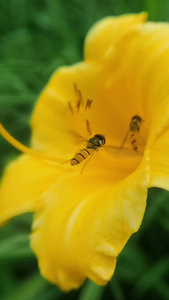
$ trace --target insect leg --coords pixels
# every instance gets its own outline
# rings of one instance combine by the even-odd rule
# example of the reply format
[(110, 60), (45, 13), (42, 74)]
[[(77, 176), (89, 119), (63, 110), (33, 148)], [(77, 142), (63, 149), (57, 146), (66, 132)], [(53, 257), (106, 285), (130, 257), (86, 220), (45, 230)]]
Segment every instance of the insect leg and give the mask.
[(84, 164), (80, 174), (82, 175), (84, 169), (86, 165), (90, 160), (92, 158), (93, 154), (91, 154), (89, 158)]
[(124, 145), (127, 139), (130, 132), (130, 129), (129, 129), (126, 134), (126, 135), (123, 140), (122, 143), (119, 148), (123, 148)]

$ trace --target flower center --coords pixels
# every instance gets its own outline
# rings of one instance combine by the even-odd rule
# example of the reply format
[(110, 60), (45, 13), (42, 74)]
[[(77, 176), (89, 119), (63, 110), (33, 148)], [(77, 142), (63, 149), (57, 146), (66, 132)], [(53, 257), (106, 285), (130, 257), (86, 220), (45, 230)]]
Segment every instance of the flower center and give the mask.
[[(74, 83), (74, 97), (72, 97), (72, 102), (68, 102), (70, 132), (79, 136), (79, 144), (75, 150), (74, 154), (70, 160), (70, 164), (73, 166), (83, 163), (85, 165), (90, 160), (90, 166), (86, 169), (94, 169), (98, 168), (102, 174), (107, 167), (112, 172), (119, 172), (126, 167), (126, 171), (121, 173), (128, 175), (136, 169), (141, 161), (146, 143), (148, 132), (145, 128), (146, 122), (143, 120), (142, 115), (136, 114), (129, 118), (126, 127), (126, 117), (123, 123), (115, 116), (112, 107), (112, 100), (109, 108), (109, 103), (106, 99), (106, 104), (108, 107), (105, 107), (105, 103), (100, 98), (99, 100), (94, 96), (85, 97), (79, 88)], [(114, 123), (116, 126), (118, 132), (115, 136), (115, 128)], [(114, 119), (118, 120), (119, 126), (114, 121)], [(99, 150), (99, 156), (94, 154)], [(94, 156), (95, 159), (89, 160)]]
[[(100, 98), (99, 101), (90, 95), (90, 98), (82, 96), (80, 89), (74, 83), (74, 97), (72, 97), (72, 101), (67, 102), (67, 109), (68, 113), (67, 118), (65, 116), (66, 123), (68, 119), (67, 130), (68, 134), (65, 140), (61, 133), (58, 133), (59, 137), (57, 145), (60, 145), (60, 149), (58, 153), (56, 148), (54, 155), (53, 154), (46, 155), (39, 151), (25, 146), (19, 142), (9, 134), (0, 123), (0, 133), (9, 143), (22, 152), (32, 156), (52, 165), (61, 165), (65, 166), (64, 162), (70, 162), (64, 167), (66, 171), (69, 167), (80, 165), (80, 172), (77, 167), (77, 170), (81, 174), (87, 162), (93, 157), (88, 168), (89, 171), (96, 170), (101, 174), (105, 172), (113, 174), (115, 178), (117, 173), (119, 181), (134, 171), (138, 167), (143, 155), (147, 137), (148, 131), (143, 130), (146, 123), (140, 114), (136, 114), (129, 118), (127, 125), (124, 127), (124, 122), (120, 122), (112, 109), (112, 102), (108, 101), (108, 109)], [(66, 152), (62, 151), (62, 142), (66, 147)], [(115, 117), (119, 122), (119, 126), (114, 122)], [(116, 135), (115, 124), (117, 129), (117, 133)], [(100, 102), (102, 105), (100, 110), (100, 103)], [(95, 154), (99, 151), (99, 155)], [(81, 162), (83, 165), (81, 169)], [(74, 167), (72, 171), (76, 170)]]

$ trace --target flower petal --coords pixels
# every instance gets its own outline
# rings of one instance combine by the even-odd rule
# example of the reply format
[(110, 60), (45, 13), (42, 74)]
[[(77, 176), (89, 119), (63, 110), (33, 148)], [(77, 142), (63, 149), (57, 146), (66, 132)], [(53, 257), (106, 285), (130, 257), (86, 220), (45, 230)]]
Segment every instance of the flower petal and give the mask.
[(58, 169), (55, 168), (39, 160), (26, 155), (21, 155), (18, 159), (13, 162), (9, 164), (3, 176), (0, 188), (0, 223), (6, 222), (10, 218), (19, 214), (31, 211), (38, 211), (43, 204), (41, 197), (46, 190), (57, 180)]
[(151, 148), (150, 153), (150, 176), (149, 187), (159, 187), (164, 189), (169, 190), (169, 128), (167, 131), (163, 133), (153, 145)]
[[(168, 111), (168, 101), (167, 97), (169, 90), (167, 83), (169, 79), (167, 65), (169, 49), (168, 39), (169, 31), (169, 26), (161, 23), (157, 24), (149, 22), (142, 25), (146, 17), (145, 13), (138, 15), (131, 15), (118, 18), (109, 18), (99, 22), (89, 34), (86, 44), (86, 52), (91, 47), (90, 52), (95, 53), (93, 58), (87, 55), (90, 59), (85, 63), (80, 63), (71, 67), (61, 68), (55, 73), (47, 86), (41, 95), (35, 109), (32, 120), (33, 138), (32, 144), (34, 148), (58, 159), (58, 162), (63, 162), (73, 157), (77, 149), (85, 147), (81, 142), (80, 137), (86, 140), (90, 139), (87, 132), (85, 120), (89, 119), (92, 130), (92, 134), (100, 133), (106, 136), (106, 143), (111, 141), (112, 145), (118, 147), (122, 144), (131, 120), (134, 115), (139, 115), (144, 120), (140, 132), (140, 136), (144, 143), (138, 147), (143, 149), (146, 143), (149, 148), (156, 139), (169, 124)], [(71, 113), (68, 104), (76, 102), (77, 96), (73, 87), (75, 82), (82, 93), (83, 99), (93, 99), (92, 110), (86, 115), (79, 114), (70, 118)], [(114, 46), (114, 50), (107, 55), (108, 63), (100, 64), (101, 59), (100, 56), (105, 56), (105, 50), (101, 48), (108, 47), (109, 43)], [(131, 142), (129, 138), (124, 146), (131, 149)], [(100, 52), (98, 61), (96, 54)], [(93, 51), (97, 48), (100, 51)]]
[(118, 42), (124, 35), (128, 33), (128, 31), (132, 32), (132, 29), (136, 29), (137, 27), (145, 22), (147, 18), (147, 13), (136, 14), (131, 14), (118, 17), (107, 17), (97, 23), (93, 27), (89, 32), (86, 39), (85, 46), (85, 60), (88, 61), (92, 60), (93, 61), (98, 61), (99, 63), (106, 60), (110, 57), (114, 56), (114, 48)]
[[(168, 84), (169, 78), (168, 68), (169, 60), (169, 43), (168, 39), (169, 33), (169, 27), (168, 23), (157, 23), (149, 22), (142, 24), (145, 20), (146, 16), (144, 13), (139, 15), (131, 15), (114, 18), (109, 17), (97, 23), (87, 37), (86, 44), (86, 61), (96, 61), (104, 64), (106, 71), (103, 76), (106, 80), (104, 85), (112, 96), (116, 103), (120, 103), (120, 107), (119, 122), (123, 123), (128, 125), (133, 115), (138, 115), (142, 117), (144, 121), (144, 126), (146, 125), (148, 129), (140, 133), (146, 142), (149, 131), (148, 147), (163, 133), (161, 132), (169, 126), (168, 110), (169, 106), (168, 101), (169, 88)], [(111, 108), (118, 114), (116, 106)], [(115, 136), (114, 131), (111, 135)]]
[(147, 159), (146, 157), (137, 170), (116, 186), (111, 186), (111, 184), (104, 188), (101, 184), (98, 177), (98, 182), (93, 180), (93, 176), (68, 176), (62, 179), (46, 193), (45, 198), (50, 199), (52, 205), (48, 208), (36, 215), (33, 227), (34, 231), (31, 238), (32, 247), (39, 259), (39, 264), (42, 274), (51, 281), (58, 284), (62, 289), (67, 290), (77, 287), (88, 277), (99, 284), (104, 284), (111, 279), (115, 268), (116, 258), (133, 232), (137, 231), (143, 218), (146, 202), (148, 175), (148, 168)]
[[(48, 84), (42, 93), (37, 103), (32, 117), (31, 124), (33, 132), (32, 143), (32, 147), (38, 150), (46, 153), (51, 156), (57, 157), (62, 162), (72, 156), (76, 148), (76, 152), (79, 146), (80, 135), (79, 137), (78, 133), (80, 122), (76, 123), (72, 129), (72, 123), (78, 120), (73, 121), (70, 117), (72, 117), (68, 104), (72, 102), (73, 104), (77, 102), (77, 95), (74, 86), (76, 83), (78, 88), (87, 91), (91, 90), (91, 86), (90, 84), (94, 77), (97, 82), (98, 72), (100, 75), (100, 67), (82, 63), (79, 63), (73, 66), (61, 68), (55, 72)], [(83, 94), (84, 99), (87, 96)], [(89, 97), (89, 94), (85, 100)], [(77, 128), (77, 134), (75, 133)], [(85, 126), (85, 119), (84, 124)]]
[[(61, 163), (69, 160), (74, 156), (78, 149), (82, 149), (86, 147), (86, 141), (92, 136), (87, 132), (86, 119), (90, 121), (92, 135), (97, 134), (103, 134), (106, 138), (106, 147), (113, 146), (119, 147), (128, 130), (128, 126), (126, 126), (126, 119), (129, 125), (129, 118), (131, 114), (135, 112), (135, 108), (132, 104), (133, 101), (132, 94), (128, 94), (128, 98), (131, 102), (131, 105), (125, 101), (124, 97), (121, 99), (121, 94), (119, 95), (121, 88), (114, 91), (114, 99), (119, 99), (112, 101), (112, 93), (105, 89), (105, 83), (103, 77), (103, 68), (97, 65), (80, 63), (72, 67), (62, 68), (55, 73), (40, 97), (35, 109), (32, 119), (33, 138), (32, 143), (33, 148), (43, 152), (47, 156), (53, 157)], [(72, 115), (69, 109), (68, 102), (72, 100), (72, 105), (77, 102), (76, 95), (72, 83), (76, 83), (82, 93), (83, 100), (92, 99), (92, 106), (90, 111), (75, 111)], [(112, 152), (112, 156), (115, 154), (115, 159), (118, 163), (111, 164), (111, 158), (109, 164), (111, 170), (114, 165), (117, 165), (117, 169), (124, 169), (124, 163), (121, 153), (119, 156)], [(117, 101), (122, 101), (123, 110), (119, 110), (119, 105)], [(129, 170), (127, 175), (132, 172), (137, 164), (133, 164), (133, 168)], [(130, 151), (129, 156), (136, 156), (136, 152)], [(131, 107), (129, 116), (125, 112)], [(130, 140), (128, 139), (130, 150), (132, 150)], [(137, 157), (138, 165), (141, 158)], [(132, 165), (127, 163), (125, 166), (128, 165), (130, 169)], [(102, 100), (106, 98), (106, 103)], [(100, 165), (97, 163), (96, 168)]]

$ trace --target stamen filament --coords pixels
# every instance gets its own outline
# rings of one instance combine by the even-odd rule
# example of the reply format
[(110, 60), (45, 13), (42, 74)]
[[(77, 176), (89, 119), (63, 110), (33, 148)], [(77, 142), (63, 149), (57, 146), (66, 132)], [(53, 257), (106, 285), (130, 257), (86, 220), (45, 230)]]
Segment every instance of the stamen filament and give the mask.
[(17, 149), (22, 152), (34, 157), (35, 157), (44, 161), (51, 164), (58, 164), (58, 161), (57, 161), (53, 158), (46, 156), (45, 156), (39, 152), (28, 147), (24, 145), (18, 141), (8, 133), (8, 131), (4, 128), (2, 124), (0, 122), (0, 135), (2, 135), (4, 139)]

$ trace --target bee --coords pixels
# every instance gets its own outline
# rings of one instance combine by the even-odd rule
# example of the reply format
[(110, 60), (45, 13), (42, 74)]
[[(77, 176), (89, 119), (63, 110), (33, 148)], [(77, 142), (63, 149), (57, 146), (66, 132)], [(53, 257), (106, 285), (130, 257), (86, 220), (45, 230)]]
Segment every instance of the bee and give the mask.
[(122, 148), (130, 132), (130, 137), (131, 143), (133, 150), (137, 152), (138, 150), (137, 139), (137, 135), (140, 130), (141, 124), (143, 121), (141, 117), (137, 115), (133, 116), (130, 122), (129, 129), (120, 147), (121, 148)]
[[(101, 147), (105, 144), (106, 140), (104, 136), (100, 134), (97, 134), (95, 135), (87, 141), (87, 143), (86, 148), (82, 149), (79, 149), (74, 156), (70, 161), (70, 164), (73, 166), (78, 164), (82, 162), (88, 158), (89, 158), (86, 163), (87, 163), (92, 156), (94, 152), (100, 150)], [(85, 163), (81, 172), (82, 173), (84, 168), (86, 164)]]

